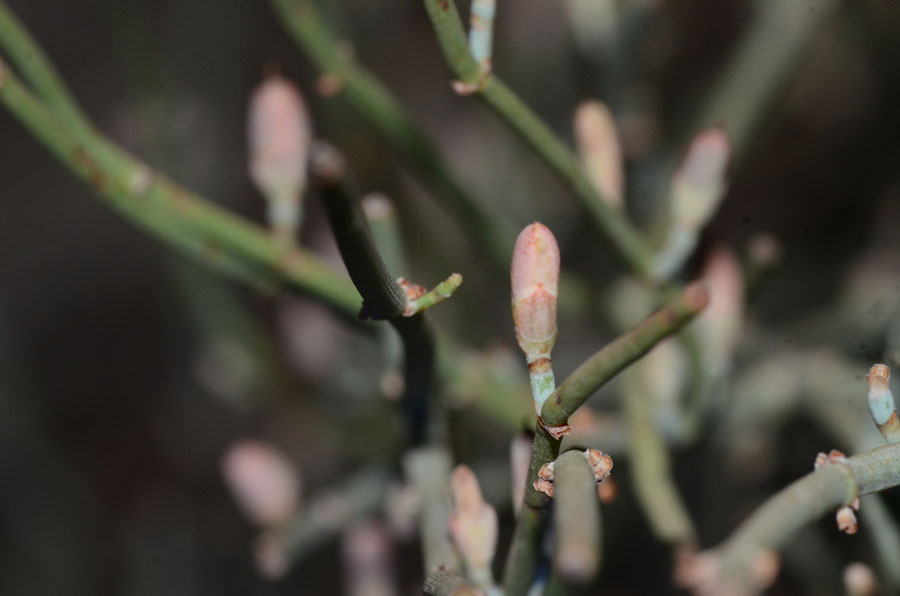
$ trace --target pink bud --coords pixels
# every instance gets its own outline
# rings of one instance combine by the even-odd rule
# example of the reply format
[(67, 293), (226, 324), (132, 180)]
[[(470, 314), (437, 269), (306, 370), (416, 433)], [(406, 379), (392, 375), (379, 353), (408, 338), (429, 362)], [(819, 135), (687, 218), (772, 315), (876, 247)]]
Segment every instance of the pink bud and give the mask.
[(574, 115), (574, 130), (579, 154), (589, 177), (594, 186), (611, 205), (618, 208), (623, 205), (623, 173), (622, 156), (615, 124), (612, 116), (604, 104), (596, 101), (586, 101), (579, 105)]
[(305, 101), (295, 85), (281, 76), (269, 76), (256, 90), (251, 99), (248, 116), (248, 129), (250, 173), (256, 185), (270, 203), (270, 221), (276, 227), (289, 227), (299, 222), (299, 201), (306, 183), (307, 160), (312, 137), (311, 124)]
[(718, 205), (725, 188), (725, 173), (730, 155), (730, 145), (723, 130), (713, 128), (698, 134), (692, 142), (684, 160), (673, 179), (673, 214), (679, 225), (689, 229), (698, 230), (705, 225)]
[(560, 255), (556, 239), (548, 228), (539, 223), (532, 223), (519, 234), (514, 248), (511, 267), (512, 311), (518, 341), (529, 362), (542, 357), (548, 357), (555, 341), (557, 331), (556, 318)]
[(280, 452), (270, 445), (259, 441), (245, 440), (232, 446), (222, 460), (222, 471), (228, 485), (246, 516), (253, 522), (262, 527), (272, 527), (282, 524), (290, 518), (298, 507), (300, 484), (299, 478), (290, 461)]
[(498, 523), (495, 510), (483, 500), (482, 494), (476, 477), (470, 468), (464, 465), (459, 465), (454, 470), (451, 477), (451, 492), (453, 493), (454, 507), (449, 519), (449, 528), (455, 544), (465, 561), (471, 575), (488, 575), (495, 551), (497, 541)]

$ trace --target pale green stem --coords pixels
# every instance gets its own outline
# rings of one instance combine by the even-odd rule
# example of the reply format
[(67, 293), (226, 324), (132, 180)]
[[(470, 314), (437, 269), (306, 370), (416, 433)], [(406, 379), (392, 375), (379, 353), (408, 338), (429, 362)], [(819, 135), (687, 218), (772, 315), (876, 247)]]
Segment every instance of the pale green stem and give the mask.
[(404, 459), (403, 465), (405, 474), (409, 483), (417, 492), (421, 501), (420, 514), (420, 528), (426, 576), (438, 571), (455, 572), (460, 568), (460, 563), (453, 545), (449, 537), (448, 520), (451, 510), (449, 483), (451, 471), (451, 457), (445, 449), (438, 447), (420, 447), (410, 452)]
[(647, 278), (652, 276), (652, 253), (642, 236), (622, 214), (601, 197), (583, 170), (578, 158), (552, 131), (544, 122), (495, 76), (483, 71), (469, 49), (464, 29), (454, 3), (448, 0), (423, 0), (447, 64), (458, 80), (457, 88), (468, 93), (474, 93), (500, 116), (568, 185), (582, 205), (591, 215), (598, 228), (611, 242), (619, 254), (638, 275)]
[(409, 302), (404, 316), (411, 316), (431, 308), (449, 298), (460, 286), (463, 280), (459, 273), (454, 273), (427, 293), (416, 299)]
[(665, 544), (675, 547), (695, 546), (697, 542), (697, 534), (671, 473), (671, 465), (666, 443), (656, 428), (653, 418), (654, 406), (651, 395), (642, 387), (637, 370), (631, 369), (625, 373), (625, 389), (623, 396), (628, 450), (632, 480), (638, 500), (653, 532)]
[(0, 1), (0, 47), (11, 59), (22, 75), (66, 127), (76, 132), (90, 130), (91, 126), (83, 111), (72, 96), (41, 47), (37, 43), (26, 28), (9, 9), (5, 2)]
[(282, 23), (309, 59), (322, 74), (336, 80), (338, 92), (386, 141), (420, 177), (446, 199), (450, 210), (480, 245), (485, 248), (493, 261), (505, 266), (509, 261), (514, 238), (502, 221), (489, 213), (462, 188), (432, 142), (407, 114), (397, 100), (377, 77), (354, 60), (351, 53), (346, 51), (326, 25), (312, 0), (270, 0), (271, 5)]
[(113, 145), (99, 134), (87, 133), (77, 134), (28, 91), (0, 59), (0, 102), (71, 171), (90, 185), (108, 204), (130, 222), (165, 244), (191, 256), (206, 265), (263, 289), (282, 287), (314, 295), (342, 314), (352, 316), (358, 309), (359, 297), (350, 284), (308, 252), (282, 246), (263, 228), (234, 215), (181, 187)]
[(828, 464), (798, 480), (771, 498), (748, 519), (714, 552), (718, 558), (722, 586), (746, 585), (754, 583), (752, 564), (760, 552), (780, 550), (800, 529), (824, 515), (849, 504), (858, 497), (900, 485), (900, 443), (877, 448), (849, 458), (845, 464), (839, 463)]
[(554, 501), (556, 537), (553, 560), (554, 572), (566, 583), (581, 585), (590, 582), (596, 575), (600, 567), (601, 549), (601, 522), (599, 502), (594, 474), (584, 454), (579, 451), (570, 451), (561, 455), (554, 464)]
[(471, 5), (469, 41), (469, 46), (474, 58), (485, 72), (491, 69), (494, 18), (496, 9), (495, 0), (473, 0)]

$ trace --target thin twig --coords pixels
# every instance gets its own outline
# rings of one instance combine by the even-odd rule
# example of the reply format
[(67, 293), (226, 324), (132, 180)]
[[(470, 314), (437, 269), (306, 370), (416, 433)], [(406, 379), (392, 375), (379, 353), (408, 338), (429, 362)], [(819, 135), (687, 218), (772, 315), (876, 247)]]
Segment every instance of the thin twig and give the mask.
[(780, 550), (798, 530), (826, 514), (851, 503), (858, 497), (900, 485), (900, 444), (890, 444), (848, 458), (845, 463), (833, 463), (823, 466), (787, 487), (767, 501), (728, 538), (714, 553), (719, 571), (717, 579), (721, 587), (742, 586), (753, 579), (752, 563), (760, 552)]
[(25, 27), (9, 9), (5, 2), (0, 1), (0, 47), (11, 59), (23, 76), (61, 121), (71, 129), (78, 131), (90, 128), (90, 124), (83, 111), (72, 96), (41, 47), (37, 43)]
[(627, 333), (619, 337), (585, 361), (562, 383), (543, 405), (540, 415), (545, 424), (553, 426), (563, 424), (585, 400), (610, 379), (645, 354), (662, 339), (676, 332), (704, 309), (708, 301), (708, 295), (702, 284), (694, 283), (686, 287), (664, 306)]
[(271, 0), (271, 4), (282, 23), (306, 55), (323, 76), (333, 80), (337, 91), (359, 114), (375, 128), (387, 142), (419, 176), (448, 200), (448, 206), (465, 228), (488, 252), (494, 261), (505, 266), (509, 261), (512, 233), (491, 215), (460, 186), (432, 142), (407, 114), (396, 99), (377, 77), (355, 61), (350, 53), (342, 49), (340, 43), (325, 24), (314, 3), (309, 0)]
[(408, 412), (410, 440), (416, 446), (424, 440), (427, 410), (434, 365), (434, 348), (431, 334), (421, 313), (404, 317), (407, 307), (406, 294), (385, 266), (375, 246), (350, 180), (349, 172), (343, 157), (335, 148), (322, 141), (313, 146), (311, 157), (311, 169), (314, 181), (325, 196), (326, 210), (343, 259), (351, 278), (364, 299), (361, 317), (388, 320), (399, 333), (404, 345), (406, 393), (405, 403)]
[(62, 121), (25, 87), (0, 59), (0, 72), (4, 73), (0, 93), (0, 102), (71, 171), (86, 182), (114, 209), (126, 219), (163, 243), (191, 256), (206, 265), (260, 288), (271, 289), (278, 286), (314, 295), (343, 315), (351, 315), (358, 309), (359, 299), (352, 286), (309, 252), (280, 245), (266, 230), (227, 211), (185, 189), (113, 145), (97, 133), (73, 133), (70, 123)]
[(554, 463), (554, 485), (556, 541), (553, 559), (554, 571), (564, 582), (579, 585), (588, 583), (595, 577), (599, 569), (601, 554), (601, 521), (599, 503), (594, 473), (583, 452), (570, 451), (561, 455)]
[(636, 377), (642, 373), (636, 367), (626, 372), (626, 388), (623, 395), (629, 460), (631, 467), (631, 476), (637, 497), (655, 535), (663, 542), (674, 547), (693, 546), (697, 544), (697, 534), (671, 473), (667, 445), (654, 424), (652, 397)]
[(406, 455), (403, 463), (404, 471), (408, 481), (417, 491), (421, 500), (420, 528), (426, 576), (438, 570), (454, 572), (460, 567), (459, 560), (449, 535), (448, 520), (451, 510), (449, 483), (451, 468), (450, 454), (443, 448), (430, 446), (417, 448)]
[(583, 170), (577, 157), (528, 106), (523, 103), (506, 85), (490, 72), (484, 72), (471, 53), (463, 26), (454, 3), (447, 0), (423, 0), (446, 61), (457, 80), (455, 86), (458, 92), (476, 95), (499, 115), (567, 184), (586, 210), (590, 213), (600, 230), (611, 242), (620, 255), (637, 275), (649, 278), (652, 274), (652, 253), (641, 235), (620, 212), (610, 206), (610, 202), (602, 198)]

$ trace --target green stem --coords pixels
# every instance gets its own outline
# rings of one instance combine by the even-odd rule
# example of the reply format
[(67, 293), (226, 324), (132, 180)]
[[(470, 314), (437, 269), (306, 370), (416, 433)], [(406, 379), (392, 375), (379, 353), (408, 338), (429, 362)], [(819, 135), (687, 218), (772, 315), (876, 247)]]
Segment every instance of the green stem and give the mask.
[(541, 540), (546, 519), (549, 509), (549, 497), (534, 489), (533, 484), (541, 468), (545, 464), (555, 460), (559, 452), (560, 441), (550, 436), (544, 428), (538, 425), (532, 446), (532, 451), (524, 502), (518, 518), (504, 572), (504, 590), (506, 596), (524, 596), (528, 592), (535, 574), (540, 554)]
[(5, 2), (0, 1), (0, 47), (9, 56), (22, 75), (47, 104), (50, 109), (55, 112), (58, 118), (71, 129), (78, 131), (90, 129), (89, 121), (62, 81), (49, 59), (30, 33), (9, 9)]
[(640, 385), (639, 371), (631, 369), (625, 374), (627, 387), (624, 396), (624, 405), (629, 460), (631, 464), (631, 475), (637, 497), (653, 531), (662, 542), (675, 547), (697, 545), (697, 534), (671, 474), (669, 457), (666, 444), (654, 424), (652, 396)]
[(358, 309), (359, 299), (351, 286), (312, 254), (299, 249), (284, 247), (261, 227), (235, 216), (181, 187), (113, 145), (99, 134), (89, 133), (77, 135), (28, 90), (0, 59), (0, 102), (50, 151), (77, 176), (85, 181), (114, 209), (129, 221), (165, 244), (191, 256), (204, 264), (257, 287), (268, 289), (279, 286), (313, 295), (344, 315), (352, 314)]
[[(619, 372), (648, 352), (658, 342), (677, 331), (703, 309), (708, 301), (707, 293), (701, 284), (695, 283), (688, 286), (658, 311), (646, 319), (631, 331), (619, 337), (580, 366), (545, 402), (541, 414), (544, 425), (553, 427), (565, 424), (568, 418), (593, 392)], [(559, 451), (560, 441), (550, 436), (539, 424), (532, 449), (525, 503), (518, 521), (506, 567), (504, 586), (508, 596), (527, 593), (536, 568), (539, 543), (546, 515), (547, 498), (532, 487), (541, 467), (555, 459)]]
[(626, 367), (644, 355), (661, 340), (676, 332), (704, 309), (708, 301), (707, 291), (698, 282), (689, 285), (636, 327), (613, 341), (583, 363), (564, 381), (542, 406), (541, 417), (545, 424), (552, 426), (562, 425), (591, 394)]
[(462, 276), (458, 273), (454, 273), (434, 288), (425, 294), (411, 302), (408, 312), (419, 313), (431, 308), (442, 302), (452, 296), (455, 291), (459, 288), (462, 282)]
[(482, 70), (470, 52), (465, 32), (454, 2), (447, 0), (423, 0), (447, 63), (458, 80), (457, 87), (476, 94), (486, 104), (497, 113), (570, 188), (586, 210), (590, 213), (599, 229), (611, 242), (620, 255), (637, 274), (646, 278), (652, 277), (652, 252), (642, 236), (619, 211), (615, 209), (602, 197), (584, 172), (577, 157), (532, 110), (495, 76)]
[(451, 507), (449, 490), (451, 467), (451, 455), (442, 447), (422, 447), (409, 452), (404, 459), (403, 468), (409, 484), (415, 488), (421, 501), (420, 516), (420, 528), (426, 576), (439, 570), (453, 572), (461, 567), (453, 545), (449, 538), (448, 523)]
[(845, 464), (838, 463), (826, 465), (796, 481), (768, 500), (748, 519), (715, 551), (718, 557), (723, 585), (743, 585), (753, 580), (751, 566), (759, 552), (778, 551), (803, 527), (838, 508), (848, 505), (858, 497), (900, 485), (900, 444), (891, 444), (871, 450), (849, 458)]
[(349, 53), (341, 49), (339, 42), (329, 30), (314, 3), (309, 0), (271, 0), (272, 7), (289, 33), (320, 72), (337, 79), (340, 95), (371, 124), (424, 181), (430, 184), (449, 201), (449, 207), (466, 229), (488, 252), (494, 261), (505, 266), (509, 261), (513, 239), (512, 233), (487, 212), (460, 187), (436, 148), (425, 134), (410, 118), (385, 86), (370, 72), (355, 62)]
[(582, 585), (588, 583), (595, 577), (599, 569), (601, 554), (601, 517), (595, 477), (590, 465), (583, 453), (579, 451), (570, 451), (561, 455), (554, 464), (554, 485), (556, 541), (553, 560), (555, 572), (564, 583)]

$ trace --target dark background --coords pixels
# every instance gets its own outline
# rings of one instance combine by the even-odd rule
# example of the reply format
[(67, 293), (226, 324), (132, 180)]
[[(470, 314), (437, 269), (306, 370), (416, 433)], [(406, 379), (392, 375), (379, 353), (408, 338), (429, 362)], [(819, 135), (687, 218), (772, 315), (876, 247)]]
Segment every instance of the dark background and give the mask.
[[(219, 475), (218, 459), (232, 440), (263, 435), (283, 448), (302, 469), (307, 492), (331, 484), (356, 466), (389, 452), (350, 432), (371, 420), (327, 399), (376, 349), (372, 342), (302, 298), (293, 300), (297, 321), (285, 323), (284, 302), (225, 282), (160, 247), (108, 209), (44, 150), (6, 111), (0, 111), (0, 592), (7, 594), (271, 594), (339, 592), (341, 569), (335, 545), (301, 561), (285, 581), (270, 585), (257, 578), (248, 550), (253, 531), (238, 513)], [(437, 319), (477, 345), (512, 342), (505, 278), (485, 269), (477, 253), (424, 187), (409, 176), (368, 125), (338, 99), (322, 99), (313, 93), (314, 72), (265, 3), (203, 0), (36, 2), (8, 2), (39, 41), (101, 131), (183, 184), (259, 222), (264, 208), (246, 173), (245, 109), (249, 94), (271, 64), (298, 83), (309, 99), (317, 132), (345, 150), (363, 188), (388, 192), (399, 205), (416, 280), (430, 286), (455, 269), (467, 277), (459, 296), (434, 313)], [(860, 373), (883, 353), (855, 321), (891, 314), (897, 299), (875, 285), (900, 280), (900, 75), (900, 5), (890, 0), (843, 1), (822, 20), (786, 81), (778, 87), (732, 167), (729, 193), (705, 238), (741, 250), (753, 233), (769, 231), (782, 241), (785, 259), (752, 304), (751, 317), (770, 336), (795, 345), (830, 345), (861, 364)], [(664, 0), (637, 24), (633, 47), (609, 57), (591, 53), (576, 43), (562, 3), (543, 0), (500, 1), (494, 53), (494, 69), (560, 135), (571, 143), (571, 113), (580, 100), (598, 96), (619, 114), (637, 109), (653, 123), (654, 137), (628, 162), (630, 179), (643, 179), (628, 196), (637, 213), (646, 212), (660, 157), (683, 151), (694, 113), (728, 69), (728, 58), (750, 26), (757, 2)], [(396, 0), (353, 0), (326, 4), (331, 25), (352, 41), (356, 58), (379, 75), (436, 143), (463, 183), (516, 227), (542, 220), (560, 236), (564, 263), (599, 279), (611, 279), (617, 267), (605, 243), (599, 241), (567, 191), (495, 116), (473, 99), (456, 97), (421, 3)], [(634, 526), (608, 554), (609, 587), (622, 593), (651, 593), (667, 586), (665, 551), (653, 542), (640, 516), (631, 512)], [(228, 398), (197, 371), (222, 336), (241, 345), (252, 372)], [(567, 371), (610, 336), (602, 320), (561, 322), (559, 358)], [(818, 430), (802, 422), (771, 490), (806, 471), (816, 451), (831, 447)], [(339, 266), (318, 206), (311, 203), (304, 240)], [(405, 594), (416, 588), (420, 564), (415, 543), (400, 544), (394, 558)], [(630, 562), (644, 548), (659, 572), (635, 579)], [(709, 546), (722, 538), (729, 526), (703, 525), (703, 511), (696, 513)], [(316, 374), (314, 353), (320, 346), (326, 374)], [(505, 508), (501, 552), (512, 519)], [(791, 593), (803, 581), (786, 579), (782, 588)]]

